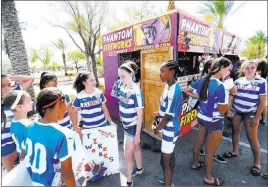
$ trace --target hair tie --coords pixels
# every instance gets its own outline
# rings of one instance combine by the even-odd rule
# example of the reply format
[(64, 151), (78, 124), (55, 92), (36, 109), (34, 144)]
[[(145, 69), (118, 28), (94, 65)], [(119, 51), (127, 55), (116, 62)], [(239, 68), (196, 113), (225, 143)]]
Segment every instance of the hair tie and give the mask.
[(125, 63), (126, 64), (122, 64), (120, 67), (120, 68), (124, 67), (129, 70), (134, 74), (135, 74), (134, 70)]
[(21, 91), (17, 91), (18, 93), (16, 97), (16, 99), (10, 108), (12, 110), (16, 109), (15, 108), (18, 104), (21, 98), (22, 94), (22, 92)]
[(44, 109), (50, 106), (51, 106), (59, 101), (63, 96), (62, 94), (61, 96), (60, 96), (54, 101), (42, 107)]

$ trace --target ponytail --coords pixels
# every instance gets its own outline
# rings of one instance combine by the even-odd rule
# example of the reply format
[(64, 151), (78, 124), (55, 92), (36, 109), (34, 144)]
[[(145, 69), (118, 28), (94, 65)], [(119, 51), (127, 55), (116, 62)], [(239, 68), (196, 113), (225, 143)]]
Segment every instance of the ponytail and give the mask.
[(73, 87), (77, 92), (78, 93), (85, 89), (85, 87), (83, 83), (84, 82), (91, 76), (93, 76), (89, 73), (79, 73), (76, 78), (73, 84)]
[(57, 81), (57, 79), (56, 75), (46, 72), (43, 72), (41, 75), (40, 80), (39, 87), (40, 85), (40, 90), (41, 90), (45, 88), (45, 84), (49, 82), (50, 81)]
[(205, 78), (201, 88), (200, 98), (202, 101), (206, 101), (208, 96), (208, 91), (207, 91), (208, 89), (209, 81), (212, 75), (214, 75), (220, 71), (221, 71), (222, 66), (223, 67), (225, 68), (231, 65), (231, 61), (228, 59), (224, 57), (220, 57), (220, 58), (215, 59), (214, 63), (211, 66), (211, 70), (210, 72)]

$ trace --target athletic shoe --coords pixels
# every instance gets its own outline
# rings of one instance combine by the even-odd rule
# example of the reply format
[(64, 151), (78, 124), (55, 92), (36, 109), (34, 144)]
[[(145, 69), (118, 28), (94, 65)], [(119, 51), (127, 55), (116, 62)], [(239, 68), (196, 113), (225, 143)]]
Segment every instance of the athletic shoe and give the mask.
[(225, 164), (226, 162), (226, 160), (222, 157), (219, 155), (214, 155), (213, 158), (214, 160), (220, 163)]
[[(164, 184), (164, 177), (162, 176), (158, 176), (157, 179), (158, 182), (162, 184)], [(174, 184), (175, 183), (171, 182), (171, 186), (174, 186)]]
[(137, 168), (135, 169), (134, 169), (132, 173), (132, 177), (137, 176), (135, 175), (140, 175), (144, 173), (144, 169), (143, 168), (139, 169)]
[(127, 186), (133, 186), (133, 180), (132, 182), (128, 183), (130, 182), (127, 182)]
[(205, 154), (205, 152), (202, 148), (199, 153), (200, 156), (204, 156)]

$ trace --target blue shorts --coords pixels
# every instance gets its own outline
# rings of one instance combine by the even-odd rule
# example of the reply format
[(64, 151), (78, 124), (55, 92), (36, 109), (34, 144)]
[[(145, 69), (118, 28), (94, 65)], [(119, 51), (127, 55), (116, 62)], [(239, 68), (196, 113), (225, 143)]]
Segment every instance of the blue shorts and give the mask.
[(3, 157), (8, 155), (14, 152), (15, 150), (16, 152), (16, 144), (14, 143), (10, 144), (8, 144), (2, 147), (1, 148), (1, 157)]
[(208, 131), (213, 132), (219, 132), (223, 131), (224, 127), (224, 119), (220, 119), (216, 121), (212, 122), (204, 121), (203, 119), (197, 118), (199, 124), (206, 128)]
[(129, 136), (134, 137), (136, 133), (136, 124), (135, 126), (127, 127), (129, 128), (124, 128), (124, 130), (125, 134)]
[(241, 118), (242, 121), (247, 120), (253, 120), (254, 116), (255, 118), (256, 111), (249, 112), (243, 113), (236, 111), (233, 109), (231, 109), (231, 112), (233, 116), (241, 116), (242, 120)]

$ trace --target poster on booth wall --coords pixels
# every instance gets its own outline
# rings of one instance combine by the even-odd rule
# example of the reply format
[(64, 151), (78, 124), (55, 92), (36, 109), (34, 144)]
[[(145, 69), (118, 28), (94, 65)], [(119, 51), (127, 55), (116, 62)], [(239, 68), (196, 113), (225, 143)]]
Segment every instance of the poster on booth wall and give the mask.
[(106, 126), (108, 127), (103, 127), (91, 129), (82, 130), (83, 136), (84, 161), (84, 172), (86, 180), (89, 181), (94, 182), (106, 176), (119, 172), (119, 156), (117, 136), (117, 131), (115, 126)]
[(174, 44), (173, 36), (174, 32), (173, 24), (174, 20), (174, 15), (176, 14), (171, 14), (169, 15), (165, 15), (137, 24), (133, 26), (134, 30), (134, 38), (135, 50), (144, 50), (162, 48), (173, 46)]
[(226, 32), (224, 32), (223, 35), (221, 50), (222, 54), (225, 55), (238, 55), (239, 53), (239, 48), (241, 41), (241, 39), (234, 35), (230, 33)]
[(187, 99), (184, 99), (182, 102), (181, 108), (179, 116), (180, 122), (180, 128), (179, 137), (183, 136), (186, 133), (190, 130), (197, 125), (197, 113), (198, 113), (196, 108), (191, 108), (196, 104), (192, 103), (197, 101), (190, 102), (189, 103)]

